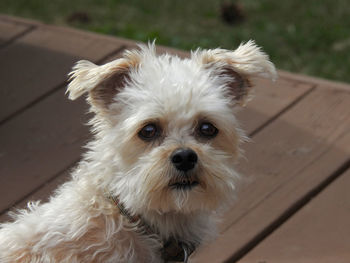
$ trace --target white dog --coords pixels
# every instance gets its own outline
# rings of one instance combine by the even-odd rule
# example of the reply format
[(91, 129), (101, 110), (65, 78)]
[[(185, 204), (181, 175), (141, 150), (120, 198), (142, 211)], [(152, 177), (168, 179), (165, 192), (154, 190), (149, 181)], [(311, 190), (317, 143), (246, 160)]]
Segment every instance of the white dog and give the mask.
[(140, 50), (126, 51), (124, 57), (101, 66), (85, 61), (78, 62), (70, 74), (71, 81), (68, 87), (69, 98), (73, 100), (85, 93), (94, 116), (90, 122), (94, 138), (87, 146), (88, 150), (72, 174), (72, 179), (60, 187), (47, 204), (36, 203), (28, 205), (28, 210), (19, 211), (12, 223), (2, 224), (0, 232), (0, 263), (19, 262), (60, 262), (64, 263), (85, 262), (154, 262), (187, 261), (188, 255), (199, 245), (215, 237), (217, 213), (233, 200), (238, 175), (235, 169), (235, 161), (240, 154), (239, 146), (245, 137), (237, 122), (234, 113), (237, 105), (245, 104), (251, 87), (250, 77), (257, 75), (275, 79), (276, 73), (274, 66), (252, 40), (232, 51), (220, 49), (208, 50), (196, 50), (188, 60), (166, 54), (157, 57), (154, 45), (141, 46)]

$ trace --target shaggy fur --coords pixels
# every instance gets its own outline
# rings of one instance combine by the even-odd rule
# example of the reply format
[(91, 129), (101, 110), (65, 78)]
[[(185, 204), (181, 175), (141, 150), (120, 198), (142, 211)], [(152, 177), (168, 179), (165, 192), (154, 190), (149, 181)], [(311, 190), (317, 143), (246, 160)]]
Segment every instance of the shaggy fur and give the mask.
[[(69, 98), (74, 100), (86, 92), (94, 116), (90, 122), (94, 138), (87, 146), (87, 152), (72, 174), (72, 179), (57, 190), (47, 204), (30, 203), (27, 209), (14, 214), (14, 222), (0, 225), (0, 259), (1, 263), (20, 262), (59, 262), (63, 263), (86, 262), (161, 262), (159, 238), (166, 241), (170, 238), (199, 245), (215, 237), (217, 217), (233, 199), (238, 175), (235, 169), (235, 162), (240, 153), (239, 147), (245, 136), (234, 115), (236, 107), (246, 102), (251, 87), (250, 78), (257, 75), (272, 78), (276, 76), (275, 68), (268, 58), (251, 40), (233, 51), (220, 49), (208, 50), (196, 50), (188, 60), (166, 54), (157, 57), (154, 45), (141, 46), (139, 50), (126, 51), (124, 57), (101, 66), (85, 61), (78, 62), (70, 74), (71, 81), (68, 87)], [(198, 164), (184, 176), (197, 180), (199, 185), (188, 189), (175, 189), (169, 185), (181, 180), (184, 174), (176, 169), (170, 160), (171, 154), (180, 147), (192, 148), (198, 156)], [(106, 196), (106, 190), (117, 197), (131, 214), (140, 216), (142, 220), (152, 227), (158, 238), (139, 233), (137, 226), (121, 215), (118, 209)], [(204, 122), (211, 122), (219, 131), (214, 138), (205, 138), (198, 133), (198, 126)], [(157, 135), (152, 141), (146, 141), (139, 137), (140, 130), (151, 122), (158, 127)]]

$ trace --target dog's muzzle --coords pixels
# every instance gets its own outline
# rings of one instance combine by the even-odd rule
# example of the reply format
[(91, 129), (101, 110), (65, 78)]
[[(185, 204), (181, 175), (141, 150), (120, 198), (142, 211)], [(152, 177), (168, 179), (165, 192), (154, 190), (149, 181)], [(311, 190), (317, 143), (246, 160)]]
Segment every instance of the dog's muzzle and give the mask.
[(185, 172), (191, 170), (196, 166), (198, 159), (196, 152), (189, 148), (178, 148), (171, 154), (170, 159), (175, 168), (180, 171)]

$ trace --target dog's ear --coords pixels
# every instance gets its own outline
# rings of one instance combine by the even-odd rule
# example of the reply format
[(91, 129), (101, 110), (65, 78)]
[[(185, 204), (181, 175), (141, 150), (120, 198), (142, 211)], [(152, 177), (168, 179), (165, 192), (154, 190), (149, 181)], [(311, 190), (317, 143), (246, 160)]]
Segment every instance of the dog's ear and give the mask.
[(213, 74), (217, 76), (222, 76), (227, 79), (226, 84), (228, 86), (230, 94), (236, 102), (242, 105), (246, 102), (247, 99), (252, 86), (250, 78), (256, 76), (260, 76), (274, 80), (276, 79), (277, 75), (276, 70), (272, 62), (270, 62), (269, 57), (256, 45), (254, 41), (251, 40), (246, 43), (239, 46), (236, 50), (232, 51), (222, 49), (204, 50), (198, 50), (192, 53), (192, 59), (196, 60)]
[(140, 61), (140, 51), (127, 51), (124, 55), (124, 57), (105, 64), (100, 66), (94, 64), (94, 63), (84, 60), (78, 61), (69, 75), (70, 77), (70, 82), (67, 89), (67, 93), (69, 93), (69, 99), (74, 100), (81, 96), (81, 95), (88, 92), (88, 102), (94, 107), (100, 110), (106, 110), (111, 103), (112, 103), (115, 96), (126, 84), (130, 79), (129, 77), (132, 70), (136, 70), (138, 68)]

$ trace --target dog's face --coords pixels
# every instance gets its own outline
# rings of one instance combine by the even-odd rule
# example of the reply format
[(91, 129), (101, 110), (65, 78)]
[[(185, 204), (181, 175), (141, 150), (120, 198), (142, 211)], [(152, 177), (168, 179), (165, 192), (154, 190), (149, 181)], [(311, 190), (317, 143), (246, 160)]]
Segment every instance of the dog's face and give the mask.
[(95, 114), (93, 123), (97, 133), (97, 143), (93, 144), (101, 149), (91, 149), (100, 154), (101, 161), (110, 166), (107, 186), (123, 203), (128, 209), (135, 213), (143, 213), (150, 210), (162, 213), (172, 211), (188, 212), (199, 209), (212, 210), (232, 199), (238, 175), (234, 169), (235, 161), (239, 153), (239, 144), (245, 138), (234, 116), (235, 106), (245, 102), (251, 86), (249, 78), (257, 74), (275, 77), (275, 69), (265, 54), (260, 51), (251, 41), (232, 52), (219, 49), (193, 52), (191, 59), (182, 60), (177, 57), (166, 55), (156, 56), (153, 45), (142, 47), (140, 51), (128, 51), (123, 58), (99, 67), (88, 62), (79, 62), (72, 73), (72, 81), (69, 86), (70, 98), (74, 99), (86, 91), (90, 92), (88, 99)]

